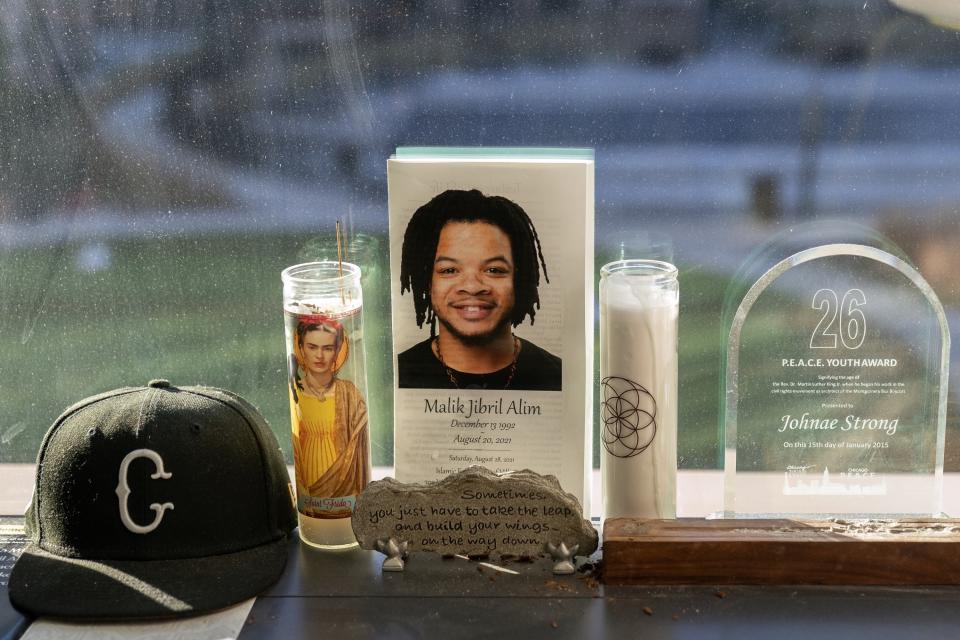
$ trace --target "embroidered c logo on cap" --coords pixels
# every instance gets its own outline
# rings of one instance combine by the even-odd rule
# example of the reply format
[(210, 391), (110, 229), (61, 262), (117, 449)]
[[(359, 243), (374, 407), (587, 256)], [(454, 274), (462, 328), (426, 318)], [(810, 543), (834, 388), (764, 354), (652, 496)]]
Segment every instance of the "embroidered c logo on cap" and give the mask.
[(165, 510), (174, 508), (174, 504), (170, 502), (161, 503), (153, 503), (149, 506), (156, 514), (153, 522), (145, 526), (139, 525), (132, 520), (128, 510), (128, 500), (131, 490), (127, 482), (128, 469), (133, 460), (143, 457), (153, 461), (157, 471), (149, 476), (153, 479), (169, 479), (173, 473), (165, 472), (161, 456), (155, 451), (148, 449), (137, 449), (127, 454), (120, 465), (118, 484), (115, 491), (118, 497), (120, 517), (125, 527), (133, 533), (146, 534), (156, 529), (161, 522)]

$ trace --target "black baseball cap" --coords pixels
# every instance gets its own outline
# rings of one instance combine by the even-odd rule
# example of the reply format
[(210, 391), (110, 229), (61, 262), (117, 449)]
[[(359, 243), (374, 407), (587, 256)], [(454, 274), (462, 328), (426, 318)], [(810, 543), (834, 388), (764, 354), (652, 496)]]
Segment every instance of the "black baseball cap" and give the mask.
[(289, 534), (298, 524), (288, 475), (277, 440), (257, 409), (233, 392), (208, 387), (175, 387), (165, 380), (153, 380), (145, 387), (117, 389), (82, 401), (66, 410), (49, 429), (38, 453), (35, 491), (24, 522), (29, 542), (13, 568), (8, 585), (10, 601), (20, 611), (35, 616), (111, 620), (180, 617), (220, 609), (256, 595), (278, 579), (286, 564)]

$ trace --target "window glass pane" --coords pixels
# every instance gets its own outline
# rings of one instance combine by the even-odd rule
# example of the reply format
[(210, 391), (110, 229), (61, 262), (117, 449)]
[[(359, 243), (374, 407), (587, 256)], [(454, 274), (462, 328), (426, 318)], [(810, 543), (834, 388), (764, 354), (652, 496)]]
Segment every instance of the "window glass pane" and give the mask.
[[(932, 22), (907, 6), (938, 3), (822, 0), (798, 3), (745, 0), (533, 0), (519, 3), (383, 1), (373, 3), (203, 0), (42, 0), (6, 6), (0, 27), (0, 462), (32, 462), (46, 428), (65, 406), (94, 393), (163, 376), (178, 384), (214, 384), (241, 393), (263, 409), (289, 455), (279, 271), (296, 262), (335, 257), (334, 220), (344, 221), (350, 258), (364, 267), (374, 464), (392, 465), (392, 407), (384, 160), (397, 145), (595, 146), (597, 262), (650, 253), (677, 262), (681, 280), (680, 463), (684, 469), (720, 466), (722, 306), (732, 276), (751, 250), (778, 235), (817, 229), (823, 242), (883, 237), (903, 250), (940, 295), (956, 334), (960, 301), (960, 66), (960, 18), (948, 2)], [(957, 470), (956, 403), (951, 402), (946, 468)]]

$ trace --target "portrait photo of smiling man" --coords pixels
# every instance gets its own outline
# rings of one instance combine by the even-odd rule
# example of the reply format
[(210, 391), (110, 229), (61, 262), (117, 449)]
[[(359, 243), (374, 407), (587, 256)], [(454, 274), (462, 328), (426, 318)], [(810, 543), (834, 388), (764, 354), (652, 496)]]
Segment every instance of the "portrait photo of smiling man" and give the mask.
[(537, 230), (524, 209), (506, 197), (485, 195), (478, 190), (450, 190), (442, 192), (414, 212), (403, 237), (400, 277), (401, 293), (412, 295), (417, 325), (422, 330), (429, 325), (430, 336), (398, 355), (398, 380), (400, 388), (459, 389), (561, 390), (561, 359), (530, 341), (515, 335), (514, 328), (525, 322), (533, 324), (540, 305), (539, 289), (541, 274), (545, 282), (550, 282)]

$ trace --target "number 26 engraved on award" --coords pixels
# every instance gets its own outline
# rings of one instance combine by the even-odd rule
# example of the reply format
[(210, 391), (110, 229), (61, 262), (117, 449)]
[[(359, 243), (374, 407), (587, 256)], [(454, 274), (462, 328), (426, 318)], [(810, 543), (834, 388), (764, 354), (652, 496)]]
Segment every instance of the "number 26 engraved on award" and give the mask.
[(822, 316), (811, 337), (810, 349), (833, 349), (838, 347), (838, 339), (846, 349), (855, 350), (863, 344), (866, 332), (866, 319), (860, 307), (865, 306), (867, 298), (861, 289), (849, 289), (838, 302), (837, 292), (830, 289), (820, 289), (813, 296), (812, 307), (823, 312)]

